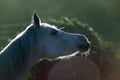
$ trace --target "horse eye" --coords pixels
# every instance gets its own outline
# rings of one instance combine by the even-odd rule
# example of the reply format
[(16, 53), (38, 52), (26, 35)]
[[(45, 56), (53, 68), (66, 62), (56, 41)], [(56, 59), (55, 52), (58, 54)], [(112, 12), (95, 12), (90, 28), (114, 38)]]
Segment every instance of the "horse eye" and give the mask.
[(56, 35), (58, 31), (56, 30), (52, 30), (51, 35)]

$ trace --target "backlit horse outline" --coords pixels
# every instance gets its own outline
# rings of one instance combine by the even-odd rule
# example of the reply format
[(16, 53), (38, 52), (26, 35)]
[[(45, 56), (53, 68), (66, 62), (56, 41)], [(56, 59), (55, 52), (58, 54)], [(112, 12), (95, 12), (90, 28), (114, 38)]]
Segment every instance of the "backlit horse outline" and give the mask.
[(32, 18), (32, 22), (24, 31), (19, 34), (0, 52), (0, 80), (25, 80), (27, 73), (33, 64), (37, 62), (40, 59), (44, 58), (48, 58), (52, 59), (57, 57), (71, 54), (77, 51), (82, 52), (84, 52), (88, 50), (89, 48), (89, 42), (87, 38), (84, 35), (72, 33), (68, 33), (56, 28), (55, 26), (50, 25), (46, 23), (41, 23), (41, 21), (38, 15), (34, 12)]

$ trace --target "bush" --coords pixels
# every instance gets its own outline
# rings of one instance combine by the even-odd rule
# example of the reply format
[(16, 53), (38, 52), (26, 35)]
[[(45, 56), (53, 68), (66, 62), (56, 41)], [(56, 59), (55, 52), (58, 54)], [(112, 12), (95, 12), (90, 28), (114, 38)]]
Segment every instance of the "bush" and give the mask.
[[(58, 20), (49, 18), (43, 20), (45, 21), (42, 22), (46, 22), (53, 25), (58, 26), (58, 28), (65, 27), (64, 30), (65, 31), (69, 32), (78, 33), (85, 34), (87, 36), (91, 43), (91, 48), (90, 55), (87, 57), (90, 59), (98, 66), (102, 75), (104, 75), (108, 72), (106, 72), (109, 66), (111, 65), (113, 64), (111, 64), (114, 59), (115, 59), (114, 54), (114, 49), (112, 48), (112, 44), (110, 42), (106, 41), (96, 32), (94, 30), (92, 27), (85, 23), (80, 22), (78, 19), (74, 18), (70, 19), (66, 17), (62, 17), (62, 18)], [(45, 78), (45, 76), (47, 76), (50, 69), (58, 60), (52, 62), (48, 60), (44, 60), (42, 61), (41, 61), (32, 67), (31, 71), (29, 73), (28, 78), (27, 76), (28, 80), (32, 80), (31, 79), (34, 80), (33, 78), (35, 78), (38, 73), (41, 74), (41, 73), (44, 74), (40, 76)], [(47, 71), (47, 75), (43, 75), (46, 74), (45, 71), (46, 73)], [(46, 80), (42, 78), (41, 80)], [(38, 79), (34, 79), (36, 80)]]

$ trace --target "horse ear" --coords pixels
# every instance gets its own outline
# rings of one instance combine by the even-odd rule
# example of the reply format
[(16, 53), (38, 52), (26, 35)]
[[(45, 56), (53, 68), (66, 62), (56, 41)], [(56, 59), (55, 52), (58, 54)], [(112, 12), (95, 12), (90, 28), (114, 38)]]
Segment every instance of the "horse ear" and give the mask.
[(36, 11), (34, 11), (32, 17), (32, 22), (38, 29), (40, 27), (41, 21), (39, 17), (36, 13)]

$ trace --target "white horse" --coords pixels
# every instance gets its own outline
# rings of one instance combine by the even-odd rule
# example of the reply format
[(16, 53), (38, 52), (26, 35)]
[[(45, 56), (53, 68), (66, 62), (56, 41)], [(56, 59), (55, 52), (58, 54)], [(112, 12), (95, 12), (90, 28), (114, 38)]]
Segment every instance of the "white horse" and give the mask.
[(84, 35), (72, 33), (68, 33), (56, 28), (55, 26), (50, 25), (46, 23), (41, 23), (41, 21), (37, 14), (34, 11), (32, 18), (32, 23), (22, 32), (5, 47), (0, 53), (0, 80), (25, 80), (27, 73), (33, 64), (37, 62), (39, 59), (46, 58), (55, 58), (61, 56), (72, 54), (74, 52), (78, 51), (83, 52), (88, 50), (89, 48), (89, 42), (87, 38)]

